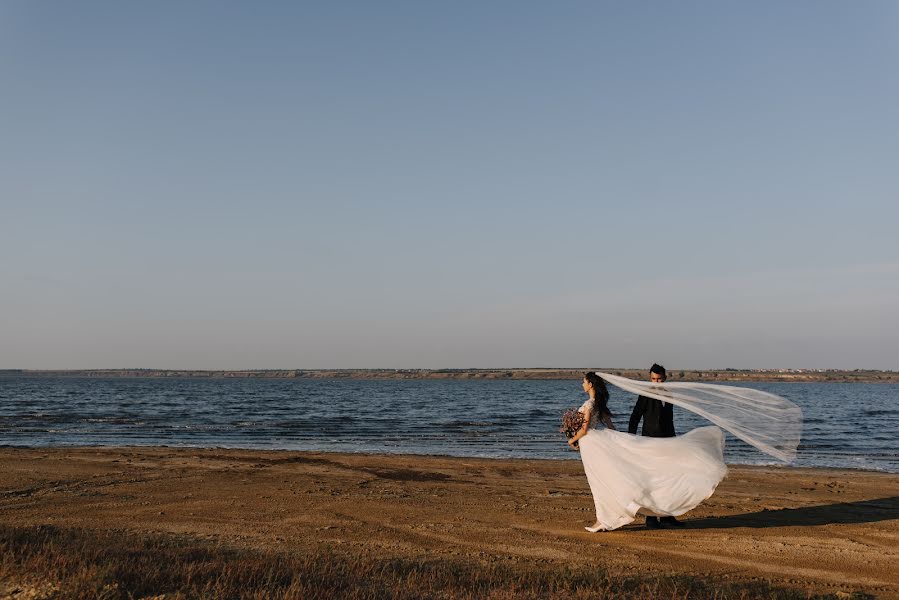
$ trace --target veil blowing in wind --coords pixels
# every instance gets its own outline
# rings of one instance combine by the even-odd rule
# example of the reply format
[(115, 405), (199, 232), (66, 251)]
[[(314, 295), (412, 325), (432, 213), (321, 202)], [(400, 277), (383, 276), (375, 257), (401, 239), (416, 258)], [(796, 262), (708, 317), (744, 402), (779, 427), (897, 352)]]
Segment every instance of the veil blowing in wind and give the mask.
[[(788, 463), (795, 459), (802, 429), (802, 411), (798, 406), (780, 396), (749, 388), (689, 382), (637, 381), (602, 372), (586, 372), (581, 386), (589, 397), (578, 410), (582, 417), (581, 426), (569, 437), (569, 445), (580, 453), (596, 509), (596, 523), (586, 529), (591, 532), (612, 530), (632, 522), (639, 513), (647, 517), (647, 527), (683, 526), (675, 517), (685, 514), (710, 497), (728, 472), (724, 460), (725, 430), (762, 451)], [(678, 436), (652, 436), (639, 436), (617, 431), (606, 405), (609, 396), (606, 382), (642, 397), (681, 407), (708, 419), (713, 424), (699, 427)]]
[(701, 416), (765, 453), (786, 462), (792, 462), (795, 458), (802, 431), (802, 412), (799, 406), (780, 396), (751, 388), (692, 382), (673, 382), (657, 383), (633, 380), (603, 372), (596, 372), (602, 379), (626, 391), (670, 403)]

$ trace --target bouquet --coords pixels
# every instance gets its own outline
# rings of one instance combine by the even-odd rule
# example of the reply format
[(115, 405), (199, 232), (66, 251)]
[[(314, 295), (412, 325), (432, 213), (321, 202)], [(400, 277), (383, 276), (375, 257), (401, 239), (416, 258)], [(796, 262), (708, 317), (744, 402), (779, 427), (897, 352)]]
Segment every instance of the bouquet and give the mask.
[[(584, 421), (584, 416), (578, 409), (568, 409), (562, 416), (562, 423), (560, 429), (560, 433), (564, 433), (567, 439), (571, 438), (582, 428)], [(577, 442), (573, 445), (577, 448)]]

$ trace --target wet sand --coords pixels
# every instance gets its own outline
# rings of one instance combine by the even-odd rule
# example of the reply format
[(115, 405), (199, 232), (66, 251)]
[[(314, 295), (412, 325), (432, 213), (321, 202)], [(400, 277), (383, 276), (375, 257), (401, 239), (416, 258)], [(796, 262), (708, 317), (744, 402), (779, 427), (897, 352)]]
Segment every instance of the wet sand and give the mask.
[(647, 530), (637, 523), (612, 532), (589, 534), (582, 527), (593, 523), (591, 495), (579, 460), (509, 460), (206, 449), (133, 448), (21, 449), (0, 447), (0, 523), (12, 526), (40, 525), (182, 534), (242, 547), (293, 552), (330, 546), (345, 552), (390, 557), (472, 558), (485, 561), (595, 565), (626, 575), (645, 573), (680, 574), (738, 581), (763, 580), (773, 584), (825, 593), (865, 592), (883, 598), (899, 598), (899, 475), (845, 470), (734, 466), (713, 497), (683, 518), (688, 527), (677, 530)]

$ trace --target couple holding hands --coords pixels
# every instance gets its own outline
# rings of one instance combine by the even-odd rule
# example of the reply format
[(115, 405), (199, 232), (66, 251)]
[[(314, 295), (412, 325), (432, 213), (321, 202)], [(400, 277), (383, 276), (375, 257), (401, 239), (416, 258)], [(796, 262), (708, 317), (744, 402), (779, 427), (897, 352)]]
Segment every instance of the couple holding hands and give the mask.
[[(613, 530), (632, 522), (640, 514), (646, 517), (646, 527), (652, 529), (684, 526), (676, 519), (712, 495), (727, 473), (724, 457), (725, 429), (764, 452), (788, 462), (794, 459), (801, 432), (802, 414), (798, 406), (778, 396), (750, 388), (686, 382), (666, 383), (666, 370), (655, 363), (650, 370), (650, 382), (640, 382), (601, 372), (585, 372), (582, 386), (588, 397), (578, 410), (583, 416), (583, 426), (567, 441), (572, 448), (579, 450), (596, 508), (596, 523), (586, 530), (593, 532)], [(608, 405), (607, 382), (638, 395), (626, 433), (616, 431)], [(672, 408), (675, 404), (702, 416), (716, 424), (694, 429), (681, 436), (675, 436)], [(642, 419), (642, 436), (635, 435)]]

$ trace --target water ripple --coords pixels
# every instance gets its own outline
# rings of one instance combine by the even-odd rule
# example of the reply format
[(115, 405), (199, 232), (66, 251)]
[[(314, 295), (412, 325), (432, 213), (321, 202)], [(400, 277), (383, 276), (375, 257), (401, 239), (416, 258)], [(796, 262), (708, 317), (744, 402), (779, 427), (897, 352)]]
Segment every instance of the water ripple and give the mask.
[[(506, 458), (576, 458), (558, 433), (559, 416), (567, 409), (582, 403), (579, 381), (304, 380), (111, 378), (107, 379), (72, 378), (1, 377), (0, 386), (0, 445), (43, 447), (91, 445), (166, 445), (178, 447), (213, 447), (428, 454)], [(747, 385), (785, 396), (804, 408), (805, 428), (797, 465), (899, 471), (895, 437), (899, 422), (899, 384), (773, 383)], [(728, 463), (777, 464), (772, 459), (729, 435), (726, 453)], [(609, 404), (619, 428), (625, 426), (635, 398), (615, 389)], [(708, 423), (682, 409), (676, 412), (676, 427), (680, 433)]]

